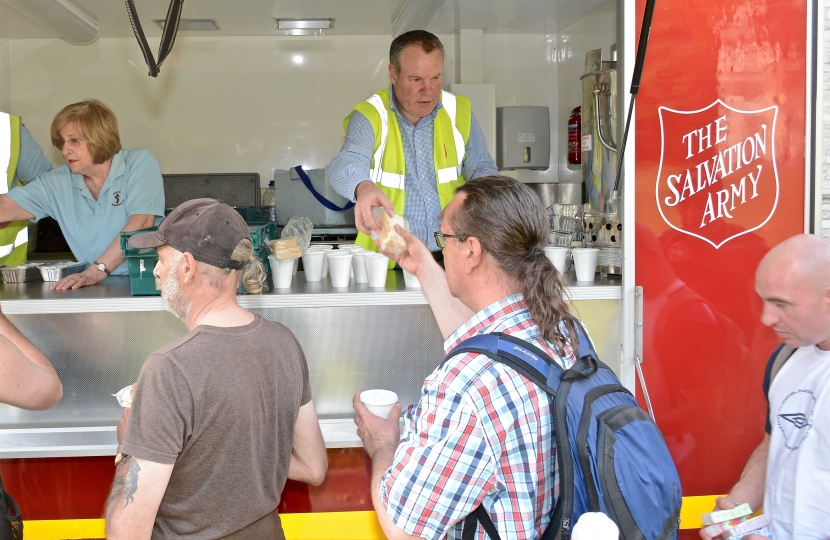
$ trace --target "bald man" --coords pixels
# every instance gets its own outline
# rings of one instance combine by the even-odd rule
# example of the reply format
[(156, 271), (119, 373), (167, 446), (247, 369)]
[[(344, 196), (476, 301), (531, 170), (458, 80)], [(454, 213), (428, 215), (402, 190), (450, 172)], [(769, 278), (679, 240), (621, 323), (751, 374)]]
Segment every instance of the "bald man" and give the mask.
[[(766, 255), (757, 269), (755, 290), (764, 303), (761, 322), (771, 327), (784, 342), (772, 355), (767, 366), (764, 384), (769, 409), (764, 439), (750, 457), (739, 480), (726, 498), (718, 498), (716, 508), (727, 509), (746, 501), (755, 511), (763, 504), (764, 513), (770, 518), (773, 539), (826, 540), (830, 537), (830, 403), (830, 242), (814, 235), (799, 235), (779, 244)], [(784, 345), (795, 349), (771, 381), (772, 363)], [(708, 539), (708, 535), (701, 530), (701, 538)], [(764, 538), (753, 534), (753, 539)]]

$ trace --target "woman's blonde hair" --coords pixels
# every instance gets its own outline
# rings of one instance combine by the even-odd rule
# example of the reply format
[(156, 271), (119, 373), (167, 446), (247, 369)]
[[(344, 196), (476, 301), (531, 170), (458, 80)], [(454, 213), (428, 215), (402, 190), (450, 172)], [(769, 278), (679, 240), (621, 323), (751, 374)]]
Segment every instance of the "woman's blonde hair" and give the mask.
[(121, 150), (121, 143), (116, 116), (113, 111), (100, 101), (95, 99), (86, 99), (86, 100), (66, 106), (55, 116), (51, 126), (51, 137), (53, 145), (61, 150), (65, 140), (58, 133), (68, 124), (75, 123), (81, 131), (81, 135), (86, 142), (93, 160), (94, 164), (101, 164), (108, 160)]

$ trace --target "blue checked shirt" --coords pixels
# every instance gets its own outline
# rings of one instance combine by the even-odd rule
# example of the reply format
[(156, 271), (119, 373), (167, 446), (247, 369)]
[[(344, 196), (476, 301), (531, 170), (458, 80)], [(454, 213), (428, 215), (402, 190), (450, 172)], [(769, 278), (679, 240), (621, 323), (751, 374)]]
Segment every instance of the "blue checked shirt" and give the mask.
[[(502, 538), (514, 540), (539, 538), (547, 525), (558, 490), (551, 396), (514, 370), (481, 354), (470, 353), (455, 356), (436, 369), (424, 382), (420, 401), (407, 409), (404, 415), (404, 430), (391, 467), (385, 474), (380, 485), (381, 498), (392, 521), (409, 534), (430, 539), (461, 538), (463, 519), (482, 503), (494, 522)], [(527, 340), (546, 352), (565, 369), (572, 366), (575, 360), (572, 349), (566, 348), (564, 357), (557, 354), (556, 349), (543, 339), (520, 293), (492, 304), (478, 313), (449, 337), (444, 344), (446, 353), (467, 337), (488, 332), (502, 332)], [(488, 538), (479, 525), (476, 538)]]
[[(405, 216), (409, 222), (411, 230), (433, 251), (439, 250), (432, 233), (439, 230), (440, 222), (437, 217), (441, 210), (436, 183), (436, 174), (433, 155), (434, 128), (433, 123), (441, 103), (428, 115), (420, 119), (415, 126), (399, 114), (390, 84), (391, 108), (396, 114), (403, 144), (405, 160)], [(327, 173), (331, 185), (339, 194), (353, 202), (356, 187), (361, 181), (368, 180), (374, 149), (375, 136), (370, 122), (363, 114), (354, 111), (351, 115), (344, 145), (329, 165)], [(483, 133), (473, 115), (463, 163), (463, 174), (468, 181), (480, 177), (498, 174), (498, 170), (487, 149)]]

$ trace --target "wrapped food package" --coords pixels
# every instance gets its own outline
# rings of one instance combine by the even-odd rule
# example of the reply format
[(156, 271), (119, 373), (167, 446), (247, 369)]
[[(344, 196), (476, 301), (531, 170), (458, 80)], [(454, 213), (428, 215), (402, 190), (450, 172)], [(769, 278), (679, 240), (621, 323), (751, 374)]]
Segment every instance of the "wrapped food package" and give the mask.
[(395, 215), (390, 218), (383, 207), (374, 207), (372, 210), (372, 216), (380, 227), (379, 231), (372, 231), (371, 235), (381, 252), (392, 254), (395, 259), (407, 251), (407, 246), (406, 242), (402, 236), (395, 231), (395, 225), (399, 225), (405, 230), (409, 231), (409, 225), (407, 221), (403, 216)]
[(292, 259), (300, 257), (302, 254), (296, 237), (292, 237), (284, 239), (276, 240), (267, 242), (267, 250), (274, 255), (275, 255), (278, 260)]
[(300, 251), (300, 255), (304, 254), (310, 244), (313, 228), (313, 224), (310, 218), (304, 217), (292, 217), (283, 228), (280, 234), (280, 239), (286, 239), (295, 238)]

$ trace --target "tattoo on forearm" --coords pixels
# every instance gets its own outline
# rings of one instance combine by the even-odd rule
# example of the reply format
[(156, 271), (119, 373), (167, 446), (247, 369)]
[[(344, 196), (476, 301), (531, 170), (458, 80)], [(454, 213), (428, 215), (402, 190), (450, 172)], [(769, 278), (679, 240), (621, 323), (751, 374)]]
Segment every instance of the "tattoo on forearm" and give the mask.
[(116, 470), (116, 475), (113, 482), (110, 495), (106, 503), (107, 510), (109, 510), (110, 505), (121, 497), (124, 499), (124, 507), (135, 500), (133, 496), (137, 489), (138, 479), (138, 474), (141, 469), (136, 460), (128, 455), (118, 466)]
[(137, 489), (138, 479), (138, 474), (141, 469), (135, 459), (131, 459), (125, 482), (124, 491), (125, 507), (131, 502), (133, 502), (133, 495)]

